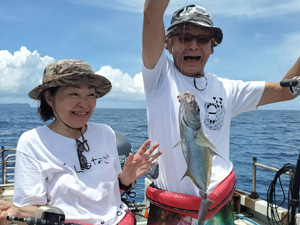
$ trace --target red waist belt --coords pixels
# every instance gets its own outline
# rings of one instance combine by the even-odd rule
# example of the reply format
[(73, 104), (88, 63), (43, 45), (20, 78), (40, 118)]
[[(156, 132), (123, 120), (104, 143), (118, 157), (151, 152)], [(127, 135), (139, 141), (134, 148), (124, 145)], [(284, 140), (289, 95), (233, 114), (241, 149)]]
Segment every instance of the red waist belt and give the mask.
[[(126, 214), (122, 220), (117, 224), (119, 225), (134, 225), (135, 223), (135, 218), (132, 212), (128, 209)], [(73, 223), (75, 225), (94, 225), (92, 224), (74, 222), (66, 220), (65, 222), (68, 223)]]
[[(201, 202), (201, 197), (197, 196), (179, 193), (176, 193), (156, 188), (151, 185), (147, 187), (146, 194), (147, 198), (151, 201), (149, 202), (161, 208), (182, 214), (186, 216), (192, 217), (197, 219), (200, 206)], [(233, 195), (235, 191), (236, 177), (234, 171), (232, 171), (208, 196), (209, 199), (213, 201), (210, 207), (206, 216), (206, 220), (210, 218), (220, 209), (228, 202)]]

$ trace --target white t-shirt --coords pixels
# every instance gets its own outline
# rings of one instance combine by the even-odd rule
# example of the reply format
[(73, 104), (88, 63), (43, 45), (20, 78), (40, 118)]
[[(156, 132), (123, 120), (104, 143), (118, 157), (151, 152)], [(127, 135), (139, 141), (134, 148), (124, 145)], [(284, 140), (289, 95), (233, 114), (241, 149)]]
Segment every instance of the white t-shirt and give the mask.
[(265, 82), (247, 82), (231, 80), (218, 77), (210, 73), (205, 73), (205, 78), (195, 78), (196, 85), (199, 90), (194, 87), (194, 78), (186, 76), (179, 72), (173, 63), (163, 51), (163, 52), (155, 68), (151, 70), (143, 66), (142, 71), (143, 75), (147, 106), (148, 124), (148, 130), (149, 138), (154, 142), (160, 142), (159, 148), (164, 153), (158, 158), (159, 166), (159, 176), (154, 182), (157, 187), (174, 192), (195, 195), (199, 195), (199, 191), (192, 181), (189, 177), (183, 177), (187, 169), (187, 165), (182, 152), (181, 146), (174, 147), (180, 140), (178, 112), (179, 114), (179, 103), (177, 99), (177, 95), (189, 91), (194, 94), (200, 109), (200, 118), (205, 136), (211, 141), (222, 156), (213, 156), (211, 180), (207, 192), (210, 193), (232, 170), (233, 165), (229, 160), (229, 149), (230, 127), (231, 119), (238, 114), (246, 111), (255, 110), (264, 90)]
[(57, 207), (63, 210), (67, 220), (78, 222), (94, 224), (117, 224), (125, 215), (128, 207), (121, 200), (118, 179), (118, 175), (121, 170), (114, 131), (108, 126), (104, 124), (98, 124), (89, 122), (84, 136), (87, 141), (90, 148), (89, 152), (84, 151), (83, 154), (91, 165), (90, 169), (81, 170), (77, 150), (77, 145), (75, 139), (66, 137), (54, 132), (46, 126), (38, 127), (22, 134), (17, 145), (17, 151), (15, 177), (15, 182), (14, 203), (19, 206), (26, 205), (48, 205)]

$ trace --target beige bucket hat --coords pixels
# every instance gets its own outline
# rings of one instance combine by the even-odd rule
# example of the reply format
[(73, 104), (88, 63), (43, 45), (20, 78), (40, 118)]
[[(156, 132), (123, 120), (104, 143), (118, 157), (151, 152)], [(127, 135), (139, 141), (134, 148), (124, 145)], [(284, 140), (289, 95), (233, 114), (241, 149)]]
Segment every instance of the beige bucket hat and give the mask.
[(96, 74), (92, 69), (90, 65), (83, 61), (71, 59), (63, 59), (65, 60), (60, 60), (53, 63), (47, 66), (44, 71), (43, 77), (42, 84), (36, 87), (29, 92), (28, 96), (33, 99), (39, 99), (42, 92), (52, 87), (56, 87), (61, 86), (79, 84), (88, 84), (94, 86), (96, 90), (96, 97), (98, 98), (102, 97), (106, 94), (111, 91), (111, 83), (108, 79), (103, 76)]

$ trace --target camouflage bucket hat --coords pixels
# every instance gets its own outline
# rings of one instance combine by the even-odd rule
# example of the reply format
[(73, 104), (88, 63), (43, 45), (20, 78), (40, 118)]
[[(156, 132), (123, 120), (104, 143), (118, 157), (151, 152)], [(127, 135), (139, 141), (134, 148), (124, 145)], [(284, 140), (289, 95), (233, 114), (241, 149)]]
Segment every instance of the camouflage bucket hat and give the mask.
[(69, 85), (88, 84), (94, 86), (96, 90), (96, 97), (99, 98), (103, 96), (108, 93), (111, 89), (111, 82), (106, 78), (100, 75), (95, 74), (90, 65), (83, 61), (70, 59), (63, 59), (65, 60), (60, 60), (51, 64), (46, 67), (44, 71), (42, 84), (38, 86), (29, 92), (28, 96), (33, 99), (39, 99), (42, 92), (52, 87), (64, 86)]
[(213, 29), (213, 37), (215, 42), (214, 45), (216, 46), (222, 42), (223, 36), (222, 30), (218, 27), (214, 26), (211, 14), (204, 8), (200, 6), (196, 5), (188, 5), (178, 10), (173, 14), (170, 25), (166, 32), (166, 38), (170, 37), (173, 33), (178, 27), (179, 26), (185, 23), (192, 23), (199, 26), (205, 27), (209, 27)]

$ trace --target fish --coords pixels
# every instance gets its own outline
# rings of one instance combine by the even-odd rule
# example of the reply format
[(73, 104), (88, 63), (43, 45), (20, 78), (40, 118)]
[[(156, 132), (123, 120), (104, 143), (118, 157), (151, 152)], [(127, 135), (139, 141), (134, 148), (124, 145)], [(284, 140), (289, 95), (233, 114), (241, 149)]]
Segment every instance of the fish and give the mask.
[(212, 163), (212, 157), (217, 151), (215, 147), (205, 136), (203, 132), (202, 125), (200, 119), (200, 110), (194, 96), (191, 92), (187, 91), (182, 95), (178, 95), (178, 99), (180, 103), (179, 108), (179, 118), (180, 138), (181, 138), (180, 142), (185, 160), (187, 164), (187, 170), (182, 178), (188, 176), (198, 188), (201, 198), (201, 202), (199, 210), (198, 221), (198, 225), (202, 225), (204, 221), (209, 208), (213, 201), (207, 197), (207, 192), (208, 186), (210, 182)]

